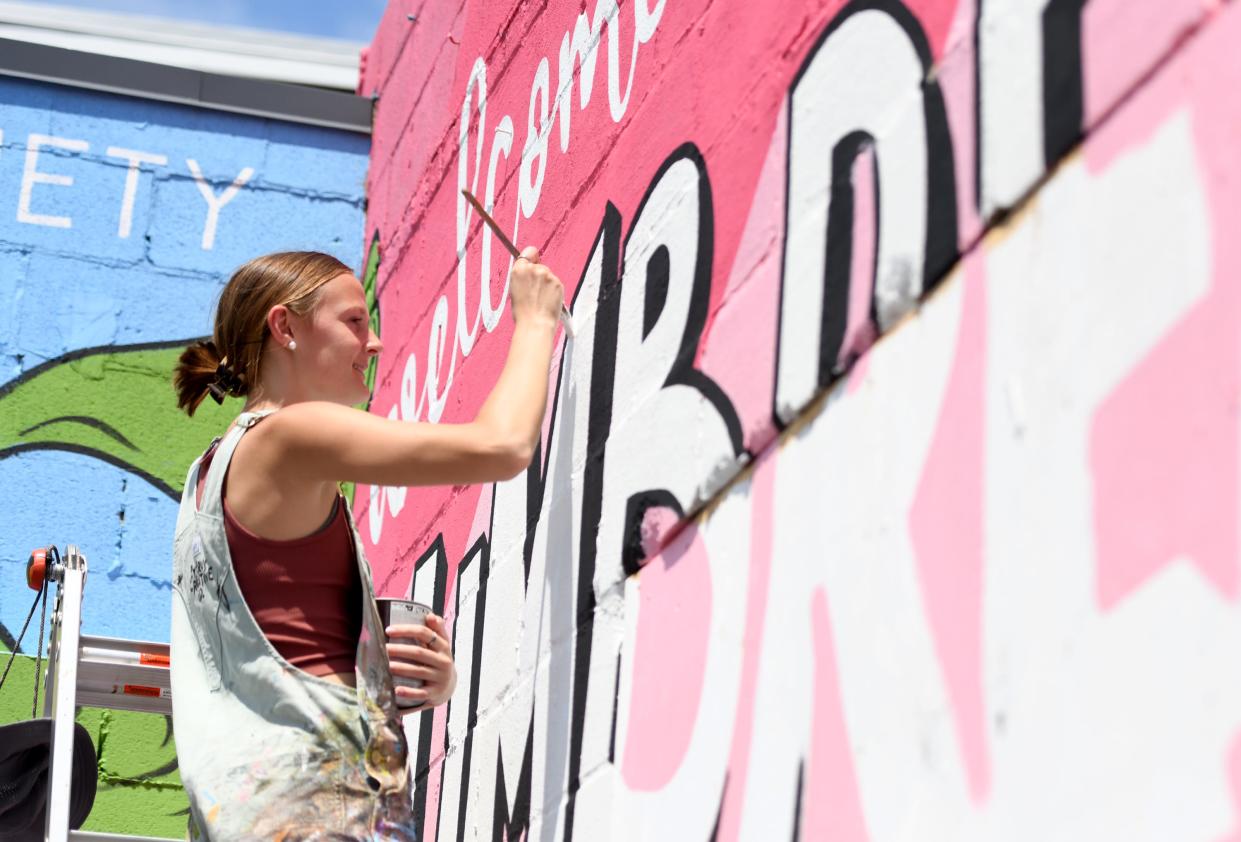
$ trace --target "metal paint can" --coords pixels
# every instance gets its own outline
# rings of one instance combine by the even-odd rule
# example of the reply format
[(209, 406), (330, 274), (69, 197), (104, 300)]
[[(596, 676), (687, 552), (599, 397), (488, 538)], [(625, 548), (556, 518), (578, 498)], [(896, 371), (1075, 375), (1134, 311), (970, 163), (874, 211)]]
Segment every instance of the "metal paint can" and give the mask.
[[(394, 598), (376, 598), (382, 624), (384, 628), (394, 625), (425, 625), (427, 616), (432, 613), (431, 607), (417, 601)], [(406, 678), (393, 675), (394, 686), (402, 686), (412, 688), (421, 688), (424, 682), (419, 679)], [(398, 698), (397, 706), (403, 710), (412, 710), (422, 707), (424, 703), (403, 701)], [(389, 642), (385, 632), (385, 643)], [(407, 640), (401, 642), (413, 642)]]

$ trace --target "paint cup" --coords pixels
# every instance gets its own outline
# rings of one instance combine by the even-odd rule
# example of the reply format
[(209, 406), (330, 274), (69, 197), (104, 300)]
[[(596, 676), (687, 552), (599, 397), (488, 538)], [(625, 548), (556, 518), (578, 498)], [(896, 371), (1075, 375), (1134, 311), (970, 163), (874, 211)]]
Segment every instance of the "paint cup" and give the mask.
[[(376, 598), (382, 624), (384, 628), (395, 625), (425, 625), (427, 616), (432, 613), (431, 607), (417, 601), (394, 598)], [(423, 687), (423, 680), (401, 677), (393, 674), (394, 686), (402, 686), (416, 689)], [(425, 703), (421, 701), (404, 700), (397, 696), (397, 706), (405, 711), (421, 707)], [(417, 643), (407, 638), (402, 638), (401, 643)], [(385, 644), (389, 641), (385, 630)]]

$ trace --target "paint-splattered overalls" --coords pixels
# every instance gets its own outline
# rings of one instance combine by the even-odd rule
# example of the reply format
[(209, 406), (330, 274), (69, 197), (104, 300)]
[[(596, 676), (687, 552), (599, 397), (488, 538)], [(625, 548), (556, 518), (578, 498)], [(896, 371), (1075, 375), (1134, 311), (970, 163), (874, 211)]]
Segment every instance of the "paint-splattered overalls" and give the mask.
[(208, 470), (200, 508), (195, 501), (200, 458), (191, 465), (180, 507), (174, 542), (174, 579), (171, 633), (171, 677), (174, 732), (181, 775), (190, 804), (192, 836), (213, 840), (414, 840), (407, 747), (397, 708), (370, 573), (351, 513), (348, 517), (364, 592), (363, 626), (356, 659), (357, 690), (310, 675), (290, 665), (265, 638), (237, 587), (222, 520), (221, 483), (241, 436), (267, 412), (243, 413), (222, 439)]

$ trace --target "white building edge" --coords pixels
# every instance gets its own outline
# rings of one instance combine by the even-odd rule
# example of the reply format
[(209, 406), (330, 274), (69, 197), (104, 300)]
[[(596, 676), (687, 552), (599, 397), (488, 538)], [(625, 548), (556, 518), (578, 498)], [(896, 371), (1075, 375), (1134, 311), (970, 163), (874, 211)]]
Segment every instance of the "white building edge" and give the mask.
[(270, 31), (178, 21), (151, 16), (103, 12), (49, 3), (0, 1), (0, 38), (229, 76), (305, 85), (353, 93), (358, 83), (360, 52), (365, 45), (352, 41), (294, 35)]

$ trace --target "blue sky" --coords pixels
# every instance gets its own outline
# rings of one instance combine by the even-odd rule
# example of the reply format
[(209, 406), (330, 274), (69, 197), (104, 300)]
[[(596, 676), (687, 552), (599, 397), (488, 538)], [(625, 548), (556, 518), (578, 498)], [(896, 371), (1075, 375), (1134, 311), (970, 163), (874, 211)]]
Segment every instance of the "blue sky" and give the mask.
[(361, 42), (370, 42), (386, 5), (386, 0), (55, 0), (59, 3), (99, 10), (151, 15), (223, 25), (235, 25), (315, 36), (334, 37)]

